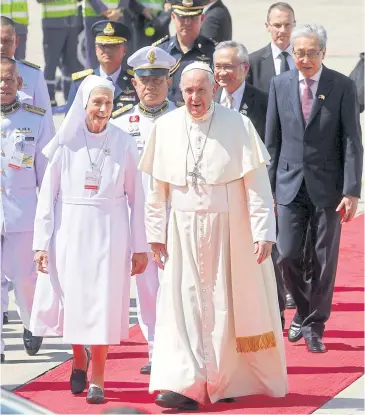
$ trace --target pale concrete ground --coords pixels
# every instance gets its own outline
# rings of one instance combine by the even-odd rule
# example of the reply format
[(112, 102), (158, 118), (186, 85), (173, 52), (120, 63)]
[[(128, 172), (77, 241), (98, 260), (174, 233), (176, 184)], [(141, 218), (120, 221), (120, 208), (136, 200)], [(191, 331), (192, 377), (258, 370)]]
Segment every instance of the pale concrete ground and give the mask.
[[(359, 53), (364, 51), (364, 4), (362, 0), (345, 1), (341, 0), (293, 0), (289, 2), (295, 10), (297, 23), (319, 23), (325, 26), (328, 32), (328, 41), (327, 56), (325, 62), (327, 66), (348, 75), (357, 62)], [(11, 291), (10, 312), (11, 324), (4, 327), (4, 336), (6, 343), (6, 356), (7, 364), (1, 366), (1, 380), (4, 387), (11, 390), (31, 380), (65, 361), (71, 357), (69, 345), (63, 345), (60, 339), (45, 339), (41, 350), (37, 356), (31, 358), (23, 351), (22, 336), (22, 326), (16, 315), (12, 292)], [(243, 0), (225, 0), (225, 4), (230, 8), (233, 19), (234, 29), (234, 39), (243, 42), (250, 52), (255, 50), (270, 42), (264, 26), (267, 8), (271, 5), (271, 1), (256, 0), (249, 1)], [(364, 412), (363, 394), (364, 388), (364, 378), (362, 377), (340, 393), (314, 413), (319, 414), (358, 414)], [(31, 20), (27, 48), (27, 60), (43, 66), (42, 34), (40, 18), (40, 5), (34, 0), (29, 0), (30, 6)], [(131, 294), (130, 325), (137, 324), (135, 305), (134, 284), (132, 284)], [(56, 126), (60, 126), (63, 116), (57, 115), (55, 119)], [(359, 213), (363, 212), (363, 202), (359, 207)], [(58, 96), (58, 103), (62, 102), (62, 98)], [(364, 124), (364, 115), (361, 122)]]

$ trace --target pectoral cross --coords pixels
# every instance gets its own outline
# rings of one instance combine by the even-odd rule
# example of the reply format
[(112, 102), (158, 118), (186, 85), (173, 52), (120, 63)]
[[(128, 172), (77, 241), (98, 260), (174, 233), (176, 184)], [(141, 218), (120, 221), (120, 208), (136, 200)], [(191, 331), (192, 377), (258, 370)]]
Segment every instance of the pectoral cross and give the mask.
[(199, 171), (198, 167), (199, 166), (195, 165), (193, 171), (188, 173), (188, 175), (192, 177), (192, 182), (193, 186), (197, 186), (198, 182), (198, 178), (202, 180), (204, 180), (204, 178)]

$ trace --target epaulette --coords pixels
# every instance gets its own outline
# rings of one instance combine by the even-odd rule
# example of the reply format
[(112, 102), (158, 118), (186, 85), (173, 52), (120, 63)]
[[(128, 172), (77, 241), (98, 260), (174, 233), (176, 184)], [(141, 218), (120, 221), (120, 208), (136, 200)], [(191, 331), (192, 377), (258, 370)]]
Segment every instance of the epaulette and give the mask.
[(212, 38), (209, 38), (209, 40), (215, 45), (213, 46), (217, 46), (219, 42), (218, 42)]
[(166, 35), (166, 36), (158, 40), (151, 44), (153, 45), (150, 46), (157, 46), (163, 43), (169, 39), (170, 39), (170, 35)]
[(23, 103), (22, 106), (23, 109), (30, 112), (35, 113), (39, 115), (45, 115), (46, 111), (45, 109), (35, 106), (29, 104)]
[(130, 110), (134, 107), (133, 104), (128, 104), (113, 112), (112, 113), (112, 118), (114, 119), (118, 117), (126, 112)]
[(40, 69), (40, 66), (37, 65), (32, 63), (25, 60), (21, 60), (20, 62), (27, 66), (31, 67), (38, 70)]
[(129, 76), (134, 77), (134, 70), (132, 69), (127, 69), (127, 73)]
[(87, 69), (85, 70), (73, 73), (72, 76), (71, 75), (73, 81), (75, 81), (83, 78), (94, 73), (94, 70), (92, 69)]

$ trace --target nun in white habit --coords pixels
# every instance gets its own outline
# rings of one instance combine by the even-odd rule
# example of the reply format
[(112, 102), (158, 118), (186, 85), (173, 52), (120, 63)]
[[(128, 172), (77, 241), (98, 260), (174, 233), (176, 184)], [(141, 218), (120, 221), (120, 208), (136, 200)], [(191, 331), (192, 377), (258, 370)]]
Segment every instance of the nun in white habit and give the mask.
[[(64, 343), (72, 343), (74, 355), (70, 384), (72, 393), (82, 393), (87, 383), (87, 371), (90, 359), (89, 351), (83, 345), (91, 345), (92, 363), (92, 373), (87, 398), (88, 403), (100, 403), (104, 401), (104, 369), (109, 344), (119, 344), (120, 340), (128, 337), (129, 323), (130, 276), (144, 272), (147, 264), (147, 247), (144, 224), (144, 195), (140, 173), (137, 169), (138, 152), (135, 140), (115, 126), (109, 123), (113, 105), (114, 85), (110, 82), (92, 74), (84, 80), (79, 88), (74, 102), (57, 134), (44, 150), (49, 160), (39, 198), (35, 221), (33, 248), (36, 252), (35, 259), (39, 273), (31, 319), (31, 330), (37, 336), (62, 336)], [(128, 205), (131, 212), (128, 216)]]

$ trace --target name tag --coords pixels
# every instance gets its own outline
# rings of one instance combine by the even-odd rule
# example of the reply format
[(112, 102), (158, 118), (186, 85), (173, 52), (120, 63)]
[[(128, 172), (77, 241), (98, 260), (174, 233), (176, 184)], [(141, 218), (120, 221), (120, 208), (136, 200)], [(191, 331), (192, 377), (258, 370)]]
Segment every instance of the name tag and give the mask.
[(19, 151), (14, 151), (11, 157), (9, 162), (8, 167), (18, 170), (20, 170), (21, 166), (23, 161), (24, 153), (23, 153)]
[(34, 164), (34, 157), (30, 155), (25, 154), (23, 157), (22, 164), (22, 166), (28, 169), (32, 169)]
[(91, 190), (97, 190), (99, 189), (100, 179), (100, 173), (97, 171), (86, 171), (85, 176), (85, 180), (84, 189)]

